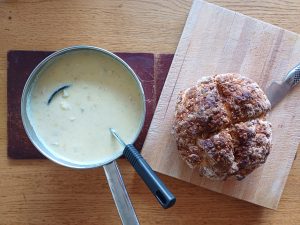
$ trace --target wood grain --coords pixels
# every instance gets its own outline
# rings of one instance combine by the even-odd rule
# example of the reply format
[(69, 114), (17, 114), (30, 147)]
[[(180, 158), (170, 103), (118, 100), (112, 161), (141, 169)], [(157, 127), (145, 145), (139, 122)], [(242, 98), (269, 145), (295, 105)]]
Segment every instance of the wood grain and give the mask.
[(274, 80), (280, 82), (290, 69), (299, 63), (300, 57), (300, 35), (226, 9), (200, 0), (195, 0), (190, 12), (158, 104), (143, 148), (142, 153), (154, 170), (162, 173), (203, 187), (266, 207), (276, 209), (278, 204), (300, 140), (300, 118), (295, 116), (300, 113), (299, 103), (300, 87), (296, 87), (270, 114), (268, 119), (272, 124), (272, 149), (266, 163), (242, 181), (231, 180), (225, 181), (212, 181), (200, 177), (197, 171), (189, 168), (183, 161), (176, 150), (175, 139), (171, 133), (174, 117), (175, 106), (179, 92), (195, 84), (201, 77), (221, 73), (237, 72), (254, 80), (264, 89)]
[[(0, 152), (0, 211), (1, 219), (0, 224), (9, 225), (79, 224), (121, 224), (116, 211), (102, 169), (82, 171), (72, 170), (58, 166), (44, 160), (28, 160), (22, 161), (8, 160), (6, 153), (7, 136), (6, 129), (7, 108), (6, 103), (6, 54), (8, 50), (16, 49), (33, 50), (53, 50), (75, 44), (90, 44), (106, 48), (113, 51), (170, 53), (174, 53), (180, 37), (192, 0), (172, 0), (168, 1), (150, 0), (113, 0), (66, 1), (50, 0), (31, 0), (13, 1), (0, 2)], [(141, 224), (181, 224), (188, 225), (192, 224), (227, 225), (231, 224), (260, 225), (300, 225), (300, 161), (298, 157), (294, 162), (289, 178), (277, 211), (272, 211), (222, 195), (204, 189), (163, 175), (161, 177), (177, 196), (177, 202), (174, 208), (167, 210), (162, 210), (126, 161), (119, 160), (120, 168)], [(218, 4), (275, 24), (287, 29), (300, 33), (300, 2), (296, 0), (283, 1), (279, 0), (248, 1), (242, 0), (213, 0)]]

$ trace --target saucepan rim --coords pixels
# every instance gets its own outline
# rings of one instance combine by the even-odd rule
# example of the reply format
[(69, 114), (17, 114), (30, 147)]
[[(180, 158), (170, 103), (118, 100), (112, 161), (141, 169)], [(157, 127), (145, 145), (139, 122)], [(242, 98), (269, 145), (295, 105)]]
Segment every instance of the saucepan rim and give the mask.
[(21, 101), (21, 116), (24, 128), (26, 133), (30, 140), (33, 144), (39, 151), (42, 154), (47, 158), (56, 163), (68, 167), (78, 169), (86, 169), (91, 168), (100, 167), (109, 163), (115, 160), (120, 157), (124, 153), (122, 151), (118, 151), (110, 158), (99, 163), (85, 164), (72, 163), (57, 156), (51, 152), (51, 150), (44, 145), (41, 140), (35, 132), (29, 118), (28, 111), (30, 96), (31, 91), (34, 85), (35, 80), (37, 79), (40, 72), (44, 68), (58, 57), (71, 52), (83, 50), (90, 50), (95, 51), (110, 57), (113, 60), (115, 60), (127, 69), (129, 75), (133, 77), (138, 88), (142, 99), (142, 105), (143, 109), (139, 127), (132, 141), (133, 144), (138, 137), (141, 131), (144, 124), (146, 113), (146, 103), (144, 91), (141, 83), (138, 77), (131, 67), (123, 60), (115, 54), (105, 49), (93, 46), (83, 45), (78, 45), (61, 49), (51, 54), (39, 63), (34, 69), (27, 80), (23, 90)]

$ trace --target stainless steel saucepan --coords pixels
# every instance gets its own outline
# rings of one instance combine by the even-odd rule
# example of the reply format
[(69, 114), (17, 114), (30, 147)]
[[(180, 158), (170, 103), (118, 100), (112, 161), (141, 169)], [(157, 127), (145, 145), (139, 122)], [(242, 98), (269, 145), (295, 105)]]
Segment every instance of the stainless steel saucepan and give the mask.
[[(21, 103), (21, 112), (23, 124), (26, 132), (31, 141), (40, 152), (49, 159), (61, 165), (72, 168), (83, 169), (99, 167), (103, 167), (116, 205), (123, 224), (130, 225), (139, 224), (132, 205), (129, 198), (116, 162), (116, 159), (124, 155), (129, 161), (157, 199), (163, 208), (169, 208), (174, 204), (176, 200), (174, 196), (159, 178), (153, 171), (148, 164), (134, 147), (131, 143), (123, 144), (124, 148), (123, 152), (112, 155), (110, 159), (103, 163), (95, 164), (78, 164), (64, 160), (52, 153), (51, 149), (43, 144), (38, 135), (34, 130), (29, 115), (29, 105), (31, 93), (37, 79), (39, 80), (40, 72), (60, 57), (75, 51), (89, 50), (108, 57), (116, 61), (125, 68), (129, 76), (133, 77), (142, 98), (143, 104), (143, 112), (140, 118), (136, 119), (140, 121), (140, 126), (135, 132), (134, 142), (138, 136), (144, 123), (146, 109), (144, 92), (141, 83), (133, 70), (129, 66), (129, 65), (116, 55), (106, 50), (97, 47), (89, 46), (72, 46), (55, 52), (39, 63), (35, 69), (33, 70), (26, 83), (23, 91)], [(122, 142), (115, 131), (111, 129), (114, 135)]]

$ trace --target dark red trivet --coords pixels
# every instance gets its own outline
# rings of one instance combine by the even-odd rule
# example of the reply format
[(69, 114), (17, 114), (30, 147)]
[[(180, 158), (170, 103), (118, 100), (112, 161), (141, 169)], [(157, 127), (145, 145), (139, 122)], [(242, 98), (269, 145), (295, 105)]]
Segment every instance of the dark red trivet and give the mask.
[[(35, 66), (52, 52), (38, 51), (17, 51), (13, 50), (8, 52), (7, 56), (8, 60), (7, 83), (7, 96), (8, 118), (7, 122), (8, 136), (8, 145), (7, 149), (9, 157), (15, 159), (37, 159), (44, 158), (34, 146), (32, 145), (25, 132), (22, 124), (20, 110), (20, 104), (23, 87), (28, 77)], [(133, 53), (132, 53), (115, 53), (129, 64), (139, 77), (142, 83), (145, 92), (146, 100), (146, 108), (147, 110), (145, 123), (142, 131), (138, 139), (135, 143), (135, 146), (139, 149), (142, 147), (153, 116), (154, 111), (169, 69), (173, 58), (172, 54)]]

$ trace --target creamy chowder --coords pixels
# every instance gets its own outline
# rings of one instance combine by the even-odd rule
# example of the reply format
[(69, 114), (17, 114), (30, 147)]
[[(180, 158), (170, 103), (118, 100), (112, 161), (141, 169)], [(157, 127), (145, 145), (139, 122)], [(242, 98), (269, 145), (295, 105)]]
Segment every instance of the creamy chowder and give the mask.
[(93, 50), (78, 50), (59, 56), (42, 70), (38, 75), (31, 92), (27, 110), (31, 124), (36, 134), (46, 147), (57, 157), (70, 162), (78, 164), (91, 164), (105, 162), (114, 155), (120, 153), (123, 149), (111, 134), (109, 128), (114, 128), (127, 143), (131, 143), (140, 127), (143, 116), (143, 98), (134, 78), (130, 75), (128, 71), (122, 64), (108, 56)]

